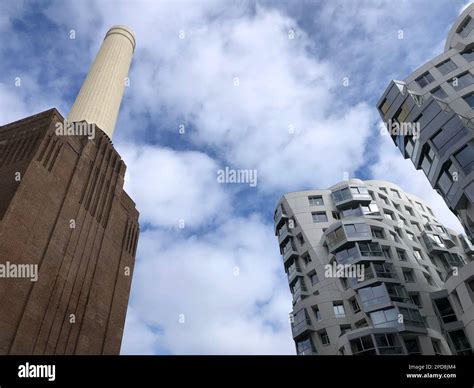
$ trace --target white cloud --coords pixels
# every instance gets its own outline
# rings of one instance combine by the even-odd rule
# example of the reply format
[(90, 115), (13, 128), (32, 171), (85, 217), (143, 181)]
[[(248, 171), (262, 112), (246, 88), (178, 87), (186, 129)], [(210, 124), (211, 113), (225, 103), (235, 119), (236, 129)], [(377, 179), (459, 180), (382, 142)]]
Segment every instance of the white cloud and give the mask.
[[(133, 281), (133, 315), (131, 321), (127, 321), (126, 332), (132, 329), (143, 331), (146, 336), (150, 327), (158, 327), (165, 335), (155, 335), (160, 347), (174, 354), (269, 354), (294, 353), (288, 318), (291, 303), (289, 291), (282, 273), (282, 264), (271, 226), (262, 222), (259, 216), (253, 215), (246, 218), (234, 218), (198, 237), (186, 237), (159, 230), (147, 231), (142, 234), (139, 249), (140, 259), (135, 270)], [(122, 350), (124, 354), (137, 351), (135, 345), (126, 342)], [(147, 344), (143, 344), (143, 352), (147, 352)], [(141, 321), (140, 325), (136, 323), (137, 316)], [(184, 318), (184, 323), (180, 323), (180, 318)]]
[(195, 227), (209, 224), (218, 216), (229, 212), (231, 202), (224, 191), (224, 185), (217, 183), (217, 172), (219, 168), (215, 161), (205, 154), (197, 152), (187, 151), (180, 152), (165, 148), (155, 147), (148, 145), (118, 145), (122, 157), (126, 162), (127, 166), (126, 181), (126, 190), (136, 202), (141, 213), (139, 221), (156, 226), (177, 227), (182, 219), (185, 225)]
[[(131, 26), (137, 34), (137, 45), (130, 85), (116, 134), (120, 140), (131, 136), (143, 139), (147, 130), (146, 138), (159, 141), (162, 130), (175, 132), (180, 123), (192, 126), (186, 136), (186, 140), (201, 148), (210, 149), (228, 164), (236, 168), (258, 169), (260, 189), (268, 192), (300, 189), (316, 183), (325, 187), (333, 184), (334, 176), (342, 176), (344, 171), (353, 172), (363, 164), (364, 147), (374, 115), (372, 108), (363, 103), (351, 107), (339, 101), (338, 94), (346, 93), (342, 78), (333, 76), (331, 65), (311, 55), (308, 50), (310, 39), (299, 29), (294, 39), (289, 38), (289, 29), (295, 25), (294, 21), (277, 11), (257, 6), (255, 13), (240, 4), (231, 6), (217, 18), (211, 17), (221, 9), (222, 3), (191, 3), (191, 10), (167, 3), (138, 5), (131, 13), (126, 3), (103, 3), (98, 11), (103, 17), (103, 30), (119, 21)], [(133, 124), (137, 114), (149, 115), (151, 120), (159, 124), (155, 132)], [(186, 34), (184, 39), (178, 39), (181, 29)], [(240, 86), (233, 85), (237, 76)]]

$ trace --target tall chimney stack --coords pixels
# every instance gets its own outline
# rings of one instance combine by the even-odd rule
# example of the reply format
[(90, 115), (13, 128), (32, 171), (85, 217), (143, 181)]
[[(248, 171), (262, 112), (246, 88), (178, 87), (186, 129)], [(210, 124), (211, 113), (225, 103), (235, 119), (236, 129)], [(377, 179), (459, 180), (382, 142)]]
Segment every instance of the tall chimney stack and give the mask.
[(135, 36), (128, 27), (117, 25), (109, 29), (102, 44), (67, 118), (67, 122), (74, 122), (85, 121), (90, 124), (94, 124), (105, 132), (110, 139), (112, 139), (130, 65), (135, 46)]

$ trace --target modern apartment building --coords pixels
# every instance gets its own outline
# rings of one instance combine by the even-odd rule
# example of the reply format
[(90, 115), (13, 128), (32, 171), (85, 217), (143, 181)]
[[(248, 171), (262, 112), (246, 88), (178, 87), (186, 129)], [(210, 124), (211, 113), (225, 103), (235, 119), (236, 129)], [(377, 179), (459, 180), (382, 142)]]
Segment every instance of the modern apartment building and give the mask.
[[(470, 238), (474, 238), (474, 82), (474, 4), (470, 4), (459, 17), (451, 28), (445, 45), (444, 52), (416, 70), (403, 81), (392, 81), (389, 85), (377, 104), (379, 112), (395, 144), (405, 158), (410, 158), (416, 168), (424, 171), (431, 185), (444, 199), (449, 208), (457, 215)], [(413, 125), (417, 126), (416, 131), (409, 130)]]
[(285, 194), (279, 202), (274, 213), (275, 230), (293, 298), (293, 309), (290, 315), (293, 336), (298, 355), (314, 354), (326, 355), (345, 354), (445, 354), (471, 354), (474, 344), (474, 248), (467, 237), (444, 227), (429, 208), (421, 199), (405, 193), (396, 185), (383, 181), (363, 181), (355, 179), (342, 182), (326, 190), (312, 190)]

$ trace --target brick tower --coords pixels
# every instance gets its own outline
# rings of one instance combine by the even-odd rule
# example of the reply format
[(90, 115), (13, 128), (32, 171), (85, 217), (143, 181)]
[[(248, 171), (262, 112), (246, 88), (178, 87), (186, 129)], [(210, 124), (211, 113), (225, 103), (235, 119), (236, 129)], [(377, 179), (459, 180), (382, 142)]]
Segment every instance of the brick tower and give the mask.
[[(62, 133), (57, 131), (66, 120), (55, 108), (0, 127), (0, 354), (119, 354), (139, 234), (138, 213), (135, 204), (123, 189), (126, 166), (112, 144), (111, 138), (135, 44), (134, 36), (125, 26), (115, 26), (108, 32), (70, 114), (70, 121), (94, 128), (94, 136)], [(21, 266), (37, 269), (37, 279), (19, 276)]]

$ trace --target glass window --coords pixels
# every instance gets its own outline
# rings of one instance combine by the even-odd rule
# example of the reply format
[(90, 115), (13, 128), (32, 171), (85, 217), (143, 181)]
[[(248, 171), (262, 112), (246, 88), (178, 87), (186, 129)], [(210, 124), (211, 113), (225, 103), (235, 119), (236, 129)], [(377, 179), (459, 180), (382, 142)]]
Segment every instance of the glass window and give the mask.
[(445, 75), (454, 70), (458, 68), (457, 67), (454, 62), (449, 59), (447, 60), (442, 62), (436, 66), (437, 69), (444, 75)]
[(357, 223), (359, 224), (355, 224), (355, 228), (357, 233), (368, 233), (369, 231), (369, 226), (367, 224), (363, 223)]
[(414, 251), (413, 249), (413, 253), (416, 259), (422, 261), (420, 260), (424, 260), (423, 259), (421, 255), (421, 252), (420, 251), (415, 249)]
[(466, 18), (459, 27), (457, 31), (456, 31), (460, 36), (464, 38), (467, 37), (472, 30), (474, 26), (473, 19), (469, 16), (466, 17)]
[(403, 316), (403, 322), (408, 325), (415, 326), (424, 327), (425, 325), (423, 319), (420, 314), (419, 311), (414, 309), (400, 308), (399, 310), (401, 315)]
[(346, 188), (339, 190), (331, 194), (335, 202), (339, 202), (344, 201), (350, 198), (351, 198), (351, 193), (349, 189), (349, 188), (346, 187)]
[(340, 325), (340, 336), (341, 336), (351, 331), (352, 329), (350, 325)]
[(333, 305), (334, 313), (337, 319), (338, 318), (345, 317), (345, 312), (344, 307), (342, 302), (334, 302)]
[(320, 337), (322, 344), (325, 345), (325, 346), (330, 344), (330, 340), (328, 335), (325, 329), (322, 330), (318, 332), (318, 333)]
[(399, 259), (399, 260), (403, 261), (407, 261), (407, 257), (405, 251), (397, 249), (397, 255)]
[(430, 145), (426, 145), (424, 149), (422, 157), (421, 166), (422, 169), (426, 175), (429, 175), (432, 166), (438, 159), (435, 154), (433, 150), (428, 146)]
[(391, 191), (392, 195), (393, 195), (397, 198), (401, 198), (399, 192), (397, 190), (393, 189), (391, 189)]
[(371, 227), (372, 237), (379, 239), (384, 239), (384, 235), (383, 230), (375, 227)]
[(360, 298), (364, 307), (368, 307), (385, 302), (389, 302), (389, 297), (385, 287), (382, 283), (381, 285), (372, 287), (368, 287), (360, 289), (358, 291)]
[(327, 222), (328, 220), (326, 212), (314, 212), (316, 213), (312, 213), (313, 222), (317, 223), (322, 222)]
[(447, 93), (445, 92), (443, 88), (439, 87), (437, 87), (431, 91), (431, 94), (436, 97), (442, 99), (443, 99), (447, 97)]
[(379, 354), (383, 355), (388, 354), (403, 354), (403, 349), (400, 345), (398, 338), (395, 334), (389, 333), (385, 333), (383, 334), (376, 334), (374, 335), (379, 352)]
[(470, 93), (469, 95), (463, 96), (463, 98), (468, 105), (472, 108), (474, 108), (474, 93)]
[[(441, 155), (450, 147), (455, 144), (464, 137), (467, 133), (467, 129), (463, 125), (458, 119), (457, 116), (455, 116), (445, 124), (431, 139), (435, 147)], [(431, 160), (435, 160), (432, 157)]]
[(297, 342), (296, 344), (297, 350), (297, 354), (300, 355), (306, 355), (316, 353), (316, 351), (310, 337), (307, 338)]
[(420, 348), (419, 345), (417, 338), (413, 338), (409, 339), (406, 339), (404, 340), (405, 346), (409, 355), (417, 355), (421, 354)]
[(468, 339), (465, 334), (463, 329), (459, 329), (448, 333), (451, 340), (458, 355), (468, 355), (472, 353), (471, 346)]
[(360, 307), (355, 297), (351, 299), (350, 300), (351, 306), (354, 313), (356, 313), (360, 311)]
[(386, 246), (382, 246), (382, 248), (383, 256), (388, 259), (392, 259), (392, 256), (390, 251), (390, 247)]
[(432, 343), (434, 351), (435, 351), (435, 355), (442, 355), (441, 344), (439, 340), (432, 339)]
[(389, 308), (391, 309), (381, 310), (370, 313), (370, 317), (372, 321), (374, 327), (392, 327), (398, 325), (398, 311), (394, 308)]
[(474, 147), (470, 145), (466, 145), (464, 148), (457, 152), (454, 156), (456, 160), (459, 164), (464, 173), (467, 175), (472, 171), (474, 170)]
[(412, 303), (421, 308), (422, 306), (420, 295), (420, 294), (416, 292), (411, 292), (413, 293), (409, 293)]
[(472, 293), (473, 292), (474, 294), (474, 278), (472, 278), (468, 280), (467, 283)]
[(474, 83), (474, 77), (468, 72), (467, 72), (452, 78), (451, 83), (451, 84), (456, 91), (460, 90)]
[(386, 284), (387, 291), (389, 296), (392, 301), (403, 302), (408, 302), (409, 300), (409, 296), (406, 290), (402, 285), (390, 283)]
[(376, 353), (372, 338), (370, 335), (368, 335), (350, 341), (350, 344), (352, 352), (355, 355), (365, 354), (370, 355), (375, 355)]
[(359, 249), (362, 256), (382, 256), (382, 252), (381, 248), (379, 244), (374, 242), (360, 242), (359, 244), (358, 242)]
[(346, 233), (351, 234), (355, 234), (356, 230), (355, 227), (356, 226), (352, 224), (348, 224), (344, 226), (344, 227), (346, 231)]
[(474, 51), (472, 47), (467, 49), (461, 53), (462, 57), (467, 61), (470, 62), (474, 61)]
[(319, 306), (315, 306), (312, 308), (315, 315), (317, 321), (321, 321), (322, 319), (320, 311), (318, 307)]
[(404, 269), (403, 272), (403, 274), (405, 281), (410, 283), (415, 282), (415, 280), (414, 273), (412, 269)]
[(324, 202), (322, 196), (310, 196), (309, 198), (308, 196), (309, 204), (312, 206), (323, 206), (324, 204)]
[(428, 72), (427, 72), (423, 74), (415, 80), (420, 87), (422, 88), (434, 81), (434, 79), (432, 75)]
[(453, 177), (457, 175), (457, 172), (451, 162), (448, 162), (443, 168), (442, 172), (438, 180), (436, 185), (442, 193), (446, 195), (450, 190), (453, 185)]
[(442, 320), (444, 323), (448, 323), (457, 321), (457, 318), (453, 309), (447, 297), (443, 298), (439, 298), (434, 300)]

